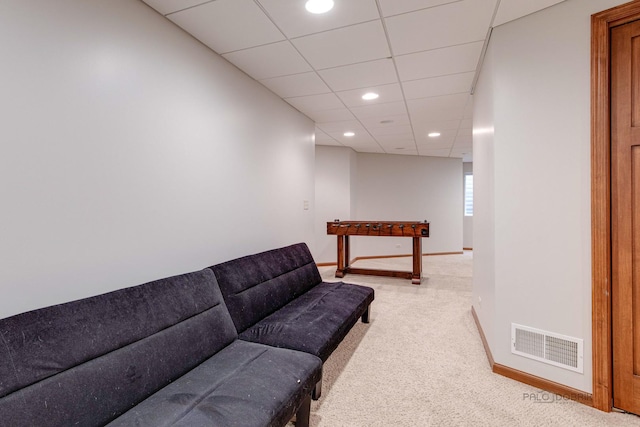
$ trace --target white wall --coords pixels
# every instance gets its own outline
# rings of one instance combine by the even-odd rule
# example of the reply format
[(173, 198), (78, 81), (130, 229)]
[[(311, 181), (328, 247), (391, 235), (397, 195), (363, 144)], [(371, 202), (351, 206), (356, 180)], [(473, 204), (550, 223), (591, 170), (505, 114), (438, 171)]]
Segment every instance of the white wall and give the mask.
[(316, 166), (315, 181), (316, 213), (315, 225), (316, 239), (316, 245), (313, 250), (314, 258), (317, 262), (336, 262), (337, 255), (336, 236), (327, 235), (326, 223), (338, 219), (347, 220), (355, 217), (355, 206), (354, 202), (356, 191), (355, 173), (357, 173), (357, 167), (356, 152), (349, 148), (329, 146), (316, 146), (315, 155)]
[(486, 339), (492, 352), (494, 348), (495, 286), (495, 245), (494, 178), (494, 72), (493, 43), (489, 43), (473, 97), (473, 129), (474, 182), (473, 275), (472, 303), (474, 307)]
[[(475, 135), (474, 140), (474, 165), (477, 202), (489, 203), (493, 195), (493, 206), (478, 207), (475, 217), (474, 252), (474, 305), (480, 316), (485, 332), (489, 331), (491, 348), (495, 362), (588, 392), (592, 391), (591, 335), (590, 176), (590, 15), (624, 2), (613, 0), (568, 0), (553, 7), (493, 29), (491, 51), (485, 61), (475, 98), (474, 128), (486, 125), (492, 114), (495, 131), (493, 138)], [(512, 322), (585, 339), (584, 375), (513, 355), (510, 351), (510, 326)], [(481, 308), (476, 296), (494, 297), (490, 305)], [(481, 223), (488, 224), (488, 230), (483, 229)], [(482, 254), (486, 256), (485, 262), (478, 257)]]
[[(463, 248), (473, 248), (473, 216), (463, 216)], [(463, 162), (463, 191), (462, 195), (463, 199), (463, 212), (464, 210), (464, 199), (465, 195), (464, 190), (464, 180), (466, 175), (473, 175), (473, 162)]]
[[(388, 220), (421, 221), (427, 219), (430, 223), (430, 237), (423, 239), (423, 253), (456, 252), (462, 250), (462, 184), (460, 178), (462, 174), (462, 159), (357, 153), (354, 158), (350, 149), (318, 146), (316, 150), (316, 204), (319, 210), (316, 225), (316, 240), (320, 245), (313, 255), (317, 262), (336, 262), (336, 242), (334, 236), (326, 236), (326, 222), (334, 219), (383, 221)], [(361, 237), (352, 239), (351, 257), (366, 256), (404, 255), (412, 253), (412, 240), (407, 238), (375, 238)], [(351, 204), (344, 200), (348, 188)], [(351, 164), (351, 170), (345, 170), (347, 164)]]
[[(5, 0), (0, 3), (0, 105), (2, 154), (0, 158), (0, 260), (0, 317), (201, 268), (242, 255), (299, 241), (313, 244), (314, 154), (312, 122), (141, 2), (126, 0), (81, 1), (75, 0), (39, 1)], [(311, 201), (311, 210), (303, 211), (303, 200)]]

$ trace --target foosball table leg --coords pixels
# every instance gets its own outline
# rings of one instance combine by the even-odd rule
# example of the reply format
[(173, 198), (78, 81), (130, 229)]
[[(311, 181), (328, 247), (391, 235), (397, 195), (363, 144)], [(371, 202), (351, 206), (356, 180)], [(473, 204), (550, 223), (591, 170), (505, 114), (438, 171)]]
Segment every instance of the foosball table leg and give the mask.
[(344, 236), (340, 235), (337, 235), (337, 269), (335, 275), (336, 278), (344, 278), (345, 262), (345, 255), (344, 253), (345, 249)]
[(422, 242), (420, 237), (413, 237), (413, 263), (412, 280), (412, 284), (420, 285), (422, 278)]

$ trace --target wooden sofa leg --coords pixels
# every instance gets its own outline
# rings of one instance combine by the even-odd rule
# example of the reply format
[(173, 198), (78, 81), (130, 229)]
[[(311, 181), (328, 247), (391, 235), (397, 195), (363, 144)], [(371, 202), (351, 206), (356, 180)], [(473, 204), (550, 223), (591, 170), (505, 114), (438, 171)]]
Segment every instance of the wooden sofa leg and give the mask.
[(368, 322), (369, 324), (370, 307), (369, 305), (364, 313), (363, 313), (361, 318), (363, 323), (367, 324)]
[(304, 399), (302, 404), (299, 408), (296, 414), (295, 425), (297, 427), (309, 427), (310, 416), (311, 396), (309, 395)]
[(311, 397), (313, 400), (317, 401), (321, 397), (322, 389), (322, 378), (316, 383), (315, 387), (312, 392)]

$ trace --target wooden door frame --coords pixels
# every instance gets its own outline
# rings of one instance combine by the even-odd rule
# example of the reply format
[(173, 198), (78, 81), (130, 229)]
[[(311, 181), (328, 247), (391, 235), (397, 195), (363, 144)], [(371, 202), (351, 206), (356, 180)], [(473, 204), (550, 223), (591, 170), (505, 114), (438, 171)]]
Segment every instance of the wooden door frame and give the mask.
[(612, 347), (611, 290), (611, 235), (610, 152), (611, 148), (610, 129), (610, 28), (640, 19), (640, 0), (635, 0), (629, 3), (592, 15), (591, 36), (591, 197), (592, 233), (592, 305), (593, 407), (610, 413), (612, 406), (613, 391), (612, 386)]

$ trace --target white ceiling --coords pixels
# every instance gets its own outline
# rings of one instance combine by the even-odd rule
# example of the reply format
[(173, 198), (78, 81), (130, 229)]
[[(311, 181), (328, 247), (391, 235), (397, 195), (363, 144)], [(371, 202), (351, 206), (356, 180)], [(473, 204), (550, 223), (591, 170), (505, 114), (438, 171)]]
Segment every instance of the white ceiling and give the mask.
[[(312, 15), (305, 10), (305, 0), (142, 0), (156, 10), (275, 93), (316, 123), (316, 145), (346, 146), (361, 152), (450, 157), (472, 161), (472, 113), (471, 90), (489, 29), (563, 1), (559, 0), (335, 0), (335, 7), (324, 15)], [(360, 96), (371, 91), (381, 95), (375, 101), (364, 101)], [(439, 138), (428, 138), (429, 132), (440, 132)], [(356, 133), (351, 138), (343, 135), (348, 131)]]

